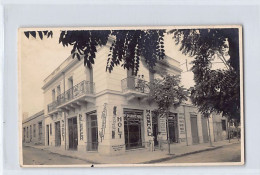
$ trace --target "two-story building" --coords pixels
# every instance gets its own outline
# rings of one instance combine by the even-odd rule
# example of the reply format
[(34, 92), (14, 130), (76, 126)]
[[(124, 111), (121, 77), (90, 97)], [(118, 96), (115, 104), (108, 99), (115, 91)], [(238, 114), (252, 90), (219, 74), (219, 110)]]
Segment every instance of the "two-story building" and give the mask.
[(22, 133), (23, 137), (22, 139), (23, 143), (38, 144), (46, 145), (45, 144), (45, 132), (44, 134), (45, 128), (45, 122), (44, 124), (45, 119), (44, 114), (44, 110), (41, 111), (35, 114), (30, 117), (23, 120), (22, 125)]
[[(153, 111), (158, 107), (153, 103), (147, 102), (147, 94), (149, 93), (148, 82), (166, 72), (169, 74), (177, 75), (181, 75), (180, 63), (173, 58), (167, 57), (163, 60), (158, 62), (155, 73), (150, 72), (145, 63), (141, 62), (138, 74), (137, 76), (133, 76), (131, 71), (125, 69), (120, 66), (115, 67), (111, 74), (105, 71), (109, 50), (109, 46), (103, 46), (98, 49), (96, 56), (95, 63), (91, 69), (83, 65), (83, 58), (81, 61), (74, 59), (70, 56), (45, 79), (43, 88), (44, 94), (44, 112), (46, 116), (45, 123), (45, 144), (51, 146), (57, 146), (67, 150), (68, 149), (82, 151), (97, 151), (101, 154), (108, 155), (122, 154), (127, 150), (141, 148), (148, 148), (153, 137), (156, 146), (158, 143), (158, 134), (163, 140), (167, 140), (167, 125), (169, 128), (169, 137), (172, 143), (181, 144), (195, 144), (208, 142), (208, 125), (214, 125), (214, 121), (211, 118), (209, 122), (200, 115), (195, 107), (189, 104), (184, 104), (176, 109), (171, 109), (171, 114), (169, 118), (169, 125), (164, 117), (158, 115)], [(212, 129), (212, 139), (215, 132)]]

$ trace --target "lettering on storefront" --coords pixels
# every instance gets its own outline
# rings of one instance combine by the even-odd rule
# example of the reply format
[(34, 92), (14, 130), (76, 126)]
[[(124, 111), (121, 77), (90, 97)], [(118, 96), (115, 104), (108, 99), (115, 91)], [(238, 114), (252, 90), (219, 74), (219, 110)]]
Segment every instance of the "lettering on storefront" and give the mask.
[(183, 113), (179, 113), (178, 115), (178, 119), (179, 133), (179, 138), (180, 142), (186, 142), (186, 137), (185, 133), (186, 135), (185, 126), (185, 120), (184, 115)]
[(116, 120), (117, 110), (117, 106), (114, 106), (113, 109), (113, 115), (112, 128), (112, 139), (115, 139), (116, 125)]
[(146, 114), (147, 124), (147, 132), (148, 136), (152, 136), (152, 132), (151, 123), (151, 119), (150, 110), (146, 110)]
[(180, 134), (185, 134), (185, 123), (184, 114), (180, 113), (178, 117), (179, 129), (179, 134), (182, 135)]
[(160, 116), (159, 119), (160, 127), (160, 131), (162, 135), (168, 134), (167, 133), (166, 126), (166, 118), (164, 116)]
[(120, 140), (122, 136), (122, 117), (117, 117), (117, 121), (118, 133)]
[(82, 116), (83, 115), (79, 114), (79, 121), (80, 129), (79, 127), (80, 131), (80, 140), (83, 140), (83, 123)]
[(61, 129), (62, 132), (62, 138), (64, 142), (64, 120), (62, 120), (62, 126), (61, 124), (62, 130)]
[(99, 134), (101, 141), (102, 142), (104, 138), (106, 125), (107, 110), (106, 107), (107, 103), (104, 103), (104, 106), (103, 111), (101, 117), (102, 122), (101, 127), (101, 131), (99, 131)]
[(123, 149), (125, 145), (123, 144), (121, 145), (113, 145), (112, 148), (114, 151), (119, 151)]

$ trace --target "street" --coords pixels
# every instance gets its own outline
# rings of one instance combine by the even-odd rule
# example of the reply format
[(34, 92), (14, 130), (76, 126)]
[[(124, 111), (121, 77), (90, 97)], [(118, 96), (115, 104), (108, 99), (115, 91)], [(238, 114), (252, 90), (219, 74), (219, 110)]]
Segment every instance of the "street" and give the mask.
[(185, 156), (174, 158), (173, 159), (162, 162), (160, 163), (203, 163), (226, 162), (240, 162), (241, 157), (241, 153), (240, 144), (231, 144), (233, 145), (224, 146), (221, 148), (215, 149), (215, 150), (200, 152), (202, 153), (197, 153)]
[[(229, 145), (224, 145), (223, 147), (208, 151), (204, 151), (197, 153), (192, 153), (189, 155), (178, 157), (173, 158), (165, 159), (166, 161), (160, 160), (153, 162), (157, 164), (164, 163), (203, 163), (226, 162), (240, 162), (241, 153), (240, 148), (240, 143), (234, 143)], [(92, 164), (83, 158), (74, 158), (70, 156), (61, 155), (56, 153), (52, 153), (46, 150), (39, 149), (31, 147), (25, 146), (23, 148), (24, 165), (69, 165)], [(109, 157), (110, 162), (115, 158), (118, 160), (125, 160), (134, 157), (131, 155), (122, 155), (116, 157)], [(108, 157), (99, 157), (100, 160), (104, 161)], [(100, 162), (97, 159), (96, 162)], [(143, 153), (138, 153), (141, 154)]]
[(64, 165), (79, 164), (77, 165), (84, 164), (90, 164), (90, 163), (86, 161), (73, 158), (49, 152), (49, 151), (24, 146), (23, 149), (23, 161), (24, 165)]

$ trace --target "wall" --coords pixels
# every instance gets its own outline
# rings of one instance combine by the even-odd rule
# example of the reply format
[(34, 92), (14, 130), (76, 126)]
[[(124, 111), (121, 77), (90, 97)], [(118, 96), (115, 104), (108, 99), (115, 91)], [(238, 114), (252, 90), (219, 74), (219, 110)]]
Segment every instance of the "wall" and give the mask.
[[(35, 117), (35, 118), (28, 120), (24, 122), (23, 121), (22, 128), (23, 138), (22, 138), (24, 143), (39, 144), (45, 144), (45, 127), (45, 122), (43, 113), (40, 115)], [(40, 139), (39, 135), (39, 123), (42, 122), (42, 134)], [(32, 130), (31, 134), (30, 132), (30, 125), (32, 129)], [(35, 136), (34, 133), (34, 124), (35, 126)], [(27, 135), (27, 126), (28, 128), (28, 138)], [(24, 133), (24, 129), (25, 127), (25, 131)], [(31, 135), (32, 137), (29, 136)], [(24, 137), (25, 135), (25, 139)]]

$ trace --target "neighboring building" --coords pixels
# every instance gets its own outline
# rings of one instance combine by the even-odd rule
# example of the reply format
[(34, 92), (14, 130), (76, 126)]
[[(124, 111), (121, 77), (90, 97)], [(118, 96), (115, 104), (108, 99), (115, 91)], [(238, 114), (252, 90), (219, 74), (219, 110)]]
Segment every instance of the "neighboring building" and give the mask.
[(45, 145), (45, 137), (44, 130), (45, 126), (44, 119), (44, 110), (41, 111), (28, 118), (24, 119), (22, 124), (23, 132), (22, 131), (23, 139), (22, 138), (24, 144), (25, 143), (40, 144)]
[[(42, 88), (44, 91), (44, 112), (46, 116), (45, 125), (45, 145), (63, 147), (61, 148), (83, 151), (97, 151), (101, 154), (112, 155), (124, 153), (127, 150), (139, 148), (149, 148), (153, 135), (155, 138), (155, 145), (158, 144), (157, 136), (159, 132), (163, 140), (167, 140), (166, 121), (164, 117), (160, 117), (153, 112), (156, 108), (156, 104), (149, 104), (146, 100), (149, 89), (147, 86), (148, 82), (166, 72), (170, 74), (181, 75), (180, 63), (172, 58), (168, 57), (158, 63), (156, 67), (157, 71), (153, 74), (148, 70), (145, 63), (140, 62), (138, 76), (133, 76), (131, 72), (124, 69), (120, 66), (114, 67), (113, 73), (105, 72), (106, 60), (109, 50), (109, 46), (104, 46), (97, 51), (95, 62), (92, 69), (83, 66), (83, 58), (80, 62), (70, 56), (44, 80), (44, 85)], [(169, 136), (172, 143), (186, 144), (186, 137), (189, 144), (195, 144), (208, 142), (208, 125), (207, 120), (202, 118), (195, 107), (191, 105), (185, 104), (176, 109), (171, 109), (171, 114), (169, 118)], [(224, 135), (221, 130), (216, 133), (216, 140), (219, 140), (219, 132)], [(215, 125), (212, 119), (211, 124), (220, 129), (219, 124)], [(215, 133), (212, 129), (212, 139)]]

